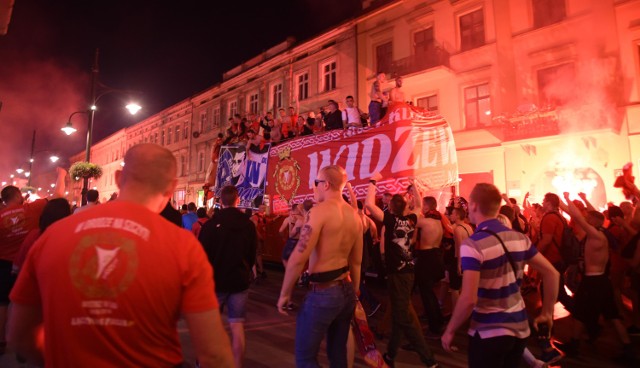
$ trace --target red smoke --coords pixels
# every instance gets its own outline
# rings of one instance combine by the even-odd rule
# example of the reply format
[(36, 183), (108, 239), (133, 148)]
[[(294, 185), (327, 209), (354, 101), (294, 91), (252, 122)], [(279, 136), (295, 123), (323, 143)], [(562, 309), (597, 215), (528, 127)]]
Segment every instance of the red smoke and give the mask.
[[(20, 166), (27, 167), (31, 148), (32, 130), (37, 129), (35, 151), (50, 151), (61, 157), (61, 162), (68, 162), (69, 155), (79, 152), (84, 148), (84, 128), (86, 124), (85, 115), (75, 116), (73, 122), (80, 132), (67, 137), (60, 130), (72, 112), (83, 109), (88, 93), (88, 76), (77, 69), (64, 66), (50, 60), (31, 60), (26, 62), (19, 56), (12, 57), (4, 54), (0, 68), (0, 99), (2, 106), (0, 113), (0, 135), (3, 142), (0, 146), (0, 180), (7, 181), (9, 174), (16, 174), (15, 169)], [(47, 159), (48, 153), (38, 153), (33, 168), (36, 182), (38, 174), (53, 167)]]

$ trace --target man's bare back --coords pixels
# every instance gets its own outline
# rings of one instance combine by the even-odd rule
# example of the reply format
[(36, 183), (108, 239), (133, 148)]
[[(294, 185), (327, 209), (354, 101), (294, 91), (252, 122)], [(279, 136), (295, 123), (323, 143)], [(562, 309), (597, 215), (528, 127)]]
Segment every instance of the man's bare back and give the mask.
[(419, 237), (418, 241), (416, 245), (416, 249), (421, 250), (431, 249), (435, 248), (439, 248), (442, 240), (443, 235), (443, 231), (441, 221), (436, 219), (420, 217), (416, 227), (418, 231)]

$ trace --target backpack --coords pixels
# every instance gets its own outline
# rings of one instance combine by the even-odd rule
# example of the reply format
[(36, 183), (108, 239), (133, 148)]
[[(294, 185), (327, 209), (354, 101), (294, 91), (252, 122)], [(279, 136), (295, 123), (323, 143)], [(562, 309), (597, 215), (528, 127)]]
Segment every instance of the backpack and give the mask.
[[(563, 224), (563, 228), (561, 240), (561, 244), (556, 243), (555, 237), (551, 237), (554, 244), (558, 249), (563, 260), (566, 266), (573, 265), (578, 265), (581, 257), (581, 246), (579, 241), (576, 237), (564, 218), (558, 212), (551, 212), (560, 218)], [(540, 222), (544, 221), (544, 217), (549, 214), (545, 214)]]

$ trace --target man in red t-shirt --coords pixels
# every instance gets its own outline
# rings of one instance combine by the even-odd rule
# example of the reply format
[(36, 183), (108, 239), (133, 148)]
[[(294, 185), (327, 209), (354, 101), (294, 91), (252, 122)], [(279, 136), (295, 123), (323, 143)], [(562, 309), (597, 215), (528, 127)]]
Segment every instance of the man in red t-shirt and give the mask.
[[(139, 144), (130, 149), (125, 156), (126, 167), (115, 175), (120, 192), (119, 199), (56, 222), (39, 238), (29, 253), (10, 297), (14, 304), (8, 337), (18, 353), (37, 365), (52, 367), (175, 367), (184, 362), (176, 327), (180, 314), (186, 319), (197, 357), (203, 367), (232, 367), (233, 361), (229, 341), (222, 324), (214, 291), (213, 272), (199, 243), (189, 231), (175, 227), (159, 215), (175, 189), (177, 165), (171, 152), (155, 144)], [(44, 325), (44, 342), (37, 340), (40, 325)]]
[(562, 245), (563, 231), (566, 224), (559, 211), (559, 207), (560, 199), (555, 193), (546, 193), (542, 203), (545, 212), (540, 225), (540, 239), (537, 245), (538, 251), (543, 254), (560, 274), (560, 285), (558, 295), (558, 300), (570, 313), (573, 309), (573, 300), (566, 292), (564, 285), (564, 281), (563, 274), (566, 268), (559, 249)]
[[(30, 203), (26, 203), (19, 188), (13, 186), (3, 188), (0, 195), (5, 205), (0, 211), (0, 355), (2, 355), (6, 346), (5, 335), (5, 330), (9, 300), (9, 294), (16, 279), (12, 274), (12, 265), (22, 243), (29, 232), (38, 228), (39, 220), (47, 200), (40, 199)], [(58, 198), (63, 196), (65, 189), (64, 183), (66, 172), (63, 168), (58, 168), (55, 190), (53, 197)]]

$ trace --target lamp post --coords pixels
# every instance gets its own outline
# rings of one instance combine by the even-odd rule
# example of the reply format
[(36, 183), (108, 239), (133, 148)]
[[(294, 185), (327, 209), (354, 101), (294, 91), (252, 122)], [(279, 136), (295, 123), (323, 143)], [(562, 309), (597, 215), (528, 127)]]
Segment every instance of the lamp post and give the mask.
[[(89, 163), (91, 158), (91, 153), (93, 130), (95, 115), (98, 100), (104, 95), (115, 92), (131, 92), (139, 94), (139, 92), (135, 91), (114, 89), (101, 84), (98, 79), (99, 75), (99, 49), (95, 50), (93, 65), (91, 69), (92, 72), (91, 77), (90, 102), (89, 109), (85, 110), (77, 111), (71, 114), (65, 126), (61, 128), (68, 136), (77, 130), (72, 126), (71, 119), (75, 114), (84, 113), (88, 115), (87, 124), (87, 130), (85, 154), (85, 162)], [(82, 198), (81, 202), (83, 206), (87, 204), (86, 196), (88, 189), (88, 177), (84, 177), (82, 190), (81, 192)], [(136, 114), (141, 108), (138, 104), (133, 103), (129, 103), (126, 107), (132, 115)], [(104, 90), (98, 94), (100, 88)]]

